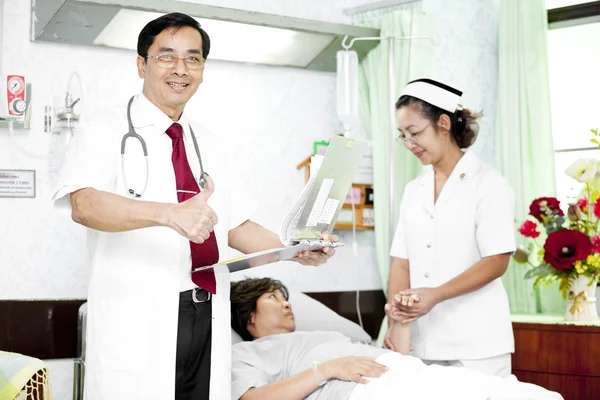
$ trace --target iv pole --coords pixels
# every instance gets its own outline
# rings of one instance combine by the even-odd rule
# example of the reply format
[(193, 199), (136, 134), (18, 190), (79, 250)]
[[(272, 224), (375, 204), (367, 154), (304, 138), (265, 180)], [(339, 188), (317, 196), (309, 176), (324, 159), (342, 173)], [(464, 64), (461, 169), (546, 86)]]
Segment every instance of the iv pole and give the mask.
[[(388, 41), (388, 64), (389, 94), (389, 104), (392, 105), (396, 102), (393, 88), (395, 87), (394, 62), (395, 55), (394, 52), (394, 45), (396, 40), (429, 40), (435, 46), (437, 45), (431, 37), (423, 36), (389, 37), (359, 37), (353, 38), (347, 45), (348, 35), (342, 41), (341, 45), (345, 51), (349, 51), (356, 41)], [(390, 216), (394, 216), (394, 180), (393, 165), (394, 145), (388, 146), (388, 156), (389, 186), (390, 190), (389, 195), (389, 208)], [(390, 127), (389, 132), (391, 143), (394, 141), (394, 128), (395, 122), (393, 113), (390, 113)], [(356, 295), (356, 304), (357, 314), (360, 326), (363, 326), (361, 317), (359, 300), (360, 292), (358, 289)], [(355, 230), (355, 221), (353, 216), (353, 246), (355, 254), (357, 253), (356, 247)], [(394, 233), (394, 226), (390, 223), (390, 236), (392, 237)], [(355, 217), (354, 202), (353, 198), (352, 205), (352, 212)]]
[[(393, 88), (395, 88), (394, 62), (395, 56), (394, 46), (395, 42), (401, 40), (429, 40), (433, 45), (437, 47), (436, 41), (428, 36), (415, 36), (393, 37), (357, 37), (350, 40), (349, 44), (346, 43), (349, 37), (345, 35), (341, 45), (348, 52), (356, 41), (388, 41), (388, 64), (389, 94), (389, 101), (392, 106), (395, 102), (395, 97)], [(390, 216), (394, 216), (394, 177), (393, 164), (394, 146), (390, 145), (388, 148), (388, 158), (389, 182), (390, 194), (389, 198), (390, 204)], [(393, 128), (395, 124), (394, 114), (390, 113), (390, 129), (389, 131), (391, 143), (393, 143), (395, 137)], [(390, 235), (393, 236), (394, 228), (390, 223)]]

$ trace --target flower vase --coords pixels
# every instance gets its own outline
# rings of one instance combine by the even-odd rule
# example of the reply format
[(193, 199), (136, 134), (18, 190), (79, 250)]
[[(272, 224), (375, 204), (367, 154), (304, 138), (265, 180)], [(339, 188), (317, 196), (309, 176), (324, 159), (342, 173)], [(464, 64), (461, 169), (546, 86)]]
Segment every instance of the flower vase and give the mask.
[(596, 304), (596, 296), (595, 298), (597, 283), (595, 280), (590, 285), (591, 278), (580, 274), (576, 279), (571, 282), (567, 294), (567, 303), (566, 307), (565, 320), (570, 321), (596, 321), (598, 318), (598, 314)]

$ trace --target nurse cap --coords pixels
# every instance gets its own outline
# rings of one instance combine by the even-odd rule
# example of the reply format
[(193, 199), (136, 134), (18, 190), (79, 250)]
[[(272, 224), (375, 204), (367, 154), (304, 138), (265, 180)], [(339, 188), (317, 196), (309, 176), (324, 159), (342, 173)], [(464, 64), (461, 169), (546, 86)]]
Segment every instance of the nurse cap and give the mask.
[(431, 79), (424, 78), (411, 81), (405, 87), (399, 96), (401, 97), (406, 95), (414, 97), (450, 112), (454, 114), (459, 107), (460, 100), (463, 92), (445, 84)]

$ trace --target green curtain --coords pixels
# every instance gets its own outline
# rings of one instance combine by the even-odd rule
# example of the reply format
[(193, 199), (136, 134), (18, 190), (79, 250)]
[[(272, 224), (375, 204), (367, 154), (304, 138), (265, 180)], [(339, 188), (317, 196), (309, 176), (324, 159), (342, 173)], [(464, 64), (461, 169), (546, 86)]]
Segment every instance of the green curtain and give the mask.
[[(499, 26), (499, 69), (496, 150), (498, 168), (508, 180), (515, 192), (517, 228), (527, 215), (529, 205), (534, 198), (555, 195), (555, 171), (549, 95), (549, 83), (547, 49), (547, 13), (545, 0), (501, 0)], [(527, 269), (512, 261), (503, 279), (509, 298), (512, 313), (541, 313), (560, 314), (564, 312), (564, 303), (556, 286), (539, 290), (532, 289), (532, 281), (522, 279)]]
[[(416, 78), (431, 75), (434, 63), (434, 47), (429, 40), (396, 40), (394, 44), (394, 87), (391, 87), (389, 76), (389, 41), (383, 41), (362, 60), (359, 70), (360, 111), (362, 120), (371, 139), (373, 148), (375, 233), (377, 262), (384, 291), (386, 293), (390, 260), (389, 252), (393, 234), (398, 216), (399, 206), (404, 186), (421, 172), (422, 168), (419, 161), (391, 137), (396, 128), (392, 121), (394, 113), (394, 104), (390, 104), (392, 96), (396, 100), (400, 92), (407, 82)], [(415, 10), (391, 12), (383, 15), (377, 12), (365, 13), (354, 17), (354, 24), (381, 29), (380, 37), (426, 36), (434, 38), (434, 19)], [(393, 189), (394, 195), (393, 208), (390, 203), (390, 173), (389, 169), (390, 147), (393, 146)], [(380, 338), (386, 333), (382, 330)]]

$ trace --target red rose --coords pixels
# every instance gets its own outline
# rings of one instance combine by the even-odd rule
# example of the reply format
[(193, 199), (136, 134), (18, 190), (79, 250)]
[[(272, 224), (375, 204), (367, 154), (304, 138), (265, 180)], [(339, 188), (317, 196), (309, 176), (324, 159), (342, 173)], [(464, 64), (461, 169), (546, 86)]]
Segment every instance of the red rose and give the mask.
[(598, 253), (600, 253), (600, 236), (597, 235), (592, 238), (592, 248), (593, 252)]
[(589, 238), (584, 234), (579, 231), (564, 229), (549, 234), (544, 246), (545, 253), (544, 260), (558, 270), (562, 270), (571, 269), (575, 261), (581, 260), (585, 260), (592, 250), (592, 245)]
[(593, 210), (594, 214), (597, 218), (600, 218), (600, 201), (597, 200), (594, 204)]
[(550, 197), (543, 197), (534, 200), (531, 204), (529, 209), (530, 211), (530, 215), (534, 216), (538, 221), (543, 222), (542, 215), (553, 215), (564, 216), (563, 212), (560, 208), (560, 203), (558, 199)]
[(588, 201), (587, 197), (583, 197), (585, 198), (582, 198), (577, 201), (577, 205), (582, 212), (586, 213), (587, 211)]
[(541, 233), (537, 231), (537, 224), (531, 221), (527, 220), (522, 225), (519, 229), (519, 231), (523, 236), (536, 239), (540, 234)]

